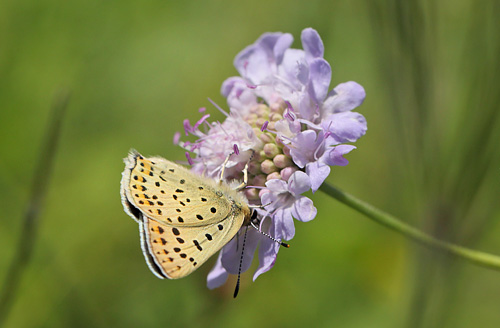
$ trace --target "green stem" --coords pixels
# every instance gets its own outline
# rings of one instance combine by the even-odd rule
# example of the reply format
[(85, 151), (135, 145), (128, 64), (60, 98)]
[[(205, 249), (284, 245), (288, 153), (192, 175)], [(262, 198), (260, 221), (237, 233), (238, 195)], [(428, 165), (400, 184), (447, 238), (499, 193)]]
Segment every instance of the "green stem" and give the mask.
[(320, 190), (348, 206), (365, 215), (369, 218), (418, 242), (422, 243), (423, 245), (439, 249), (468, 260), (476, 264), (498, 270), (500, 270), (500, 257), (490, 254), (473, 250), (457, 245), (437, 239), (403, 222), (399, 219), (378, 209), (367, 203), (324, 182)]

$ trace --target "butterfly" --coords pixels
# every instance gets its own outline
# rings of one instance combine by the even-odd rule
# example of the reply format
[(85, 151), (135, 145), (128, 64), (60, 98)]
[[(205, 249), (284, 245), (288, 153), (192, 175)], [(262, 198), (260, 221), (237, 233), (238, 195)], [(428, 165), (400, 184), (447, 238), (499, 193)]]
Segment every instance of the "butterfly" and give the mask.
[(193, 272), (231, 240), (244, 225), (249, 225), (252, 219), (252, 212), (244, 197), (224, 182), (200, 176), (177, 164), (160, 157), (147, 158), (132, 149), (125, 160), (125, 169), (122, 174), (121, 187), (121, 199), (125, 212), (138, 222), (143, 253), (150, 270), (159, 278), (179, 279)]

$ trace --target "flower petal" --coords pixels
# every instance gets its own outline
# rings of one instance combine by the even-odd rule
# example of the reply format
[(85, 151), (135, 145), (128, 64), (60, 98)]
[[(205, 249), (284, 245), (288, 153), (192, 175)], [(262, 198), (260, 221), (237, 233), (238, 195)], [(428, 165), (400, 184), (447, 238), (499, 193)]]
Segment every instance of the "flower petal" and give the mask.
[(285, 240), (289, 240), (293, 239), (295, 233), (295, 229), (293, 221), (292, 213), (290, 208), (284, 208), (278, 210), (273, 217), (274, 230), (275, 232), (274, 237), (279, 240), (283, 239)]
[(301, 35), (301, 39), (303, 47), (308, 57), (316, 58), (317, 57), (323, 57), (324, 51), (324, 46), (322, 41), (317, 31), (311, 28), (307, 28), (302, 31)]
[(300, 122), (296, 120), (291, 122), (287, 119), (283, 119), (278, 121), (275, 123), (275, 129), (278, 134), (278, 136), (282, 141), (285, 144), (289, 143), (288, 139), (292, 139), (296, 134), (300, 132), (301, 128), (301, 126)]
[[(268, 57), (272, 58), (274, 54), (274, 49), (276, 44), (283, 35), (283, 33), (279, 32), (272, 32), (270, 33), (265, 33), (260, 37), (258, 39), (254, 44), (258, 46), (266, 52)], [(292, 40), (293, 42), (293, 37)]]
[(335, 147), (325, 156), (325, 163), (329, 165), (344, 166), (345, 166), (349, 163), (348, 160), (343, 157), (343, 156), (351, 151), (357, 147), (350, 145), (339, 145)]
[(288, 84), (292, 85), (296, 90), (300, 90), (302, 86), (306, 84), (308, 79), (309, 73), (308, 67), (305, 61), (305, 55), (304, 51), (296, 49), (287, 49), (284, 54), (282, 61), (282, 63), (278, 69), (279, 74), (285, 79), (286, 79)]
[(245, 48), (235, 59), (234, 65), (242, 77), (248, 79), (251, 83), (255, 84), (259, 84), (263, 82), (267, 77), (271, 71), (270, 65), (267, 54), (262, 48), (252, 45), (252, 46)]
[(321, 126), (326, 130), (332, 133), (335, 139), (338, 143), (353, 142), (357, 140), (366, 133), (367, 129), (367, 125), (366, 120), (362, 115), (356, 112), (346, 111), (348, 112), (343, 112), (332, 114), (322, 121)]
[(308, 175), (302, 171), (295, 171), (291, 176), (288, 181), (288, 191), (294, 195), (299, 195), (311, 189), (311, 183), (310, 179)]
[(286, 33), (282, 35), (281, 35), (274, 46), (273, 51), (273, 52), (275, 59), (277, 65), (281, 64), (285, 51), (290, 48), (290, 47), (293, 42), (293, 37), (290, 33)]
[(210, 290), (211, 289), (217, 288), (223, 285), (226, 281), (228, 277), (228, 273), (223, 267), (221, 262), (222, 252), (220, 252), (216, 262), (214, 266), (207, 276), (207, 286)]
[(310, 64), (309, 70), (310, 72), (308, 90), (311, 97), (313, 101), (317, 104), (322, 102), (327, 96), (331, 79), (331, 68), (327, 61), (322, 58), (315, 58)]
[(298, 103), (298, 110), (300, 114), (301, 118), (310, 121), (314, 121), (319, 109), (319, 105), (316, 101), (315, 98), (313, 99), (310, 93), (312, 88), (308, 86), (307, 92), (303, 92), (297, 95)]
[(302, 196), (295, 201), (293, 206), (292, 209), (292, 215), (298, 220), (303, 222), (307, 222), (315, 218), (316, 214), (317, 214), (317, 210), (314, 206), (312, 200), (306, 197)]
[(333, 89), (328, 95), (323, 105), (323, 109), (325, 114), (331, 114), (340, 112), (349, 111), (361, 105), (365, 98), (366, 94), (364, 88), (356, 82), (351, 81), (344, 83), (340, 84)]
[(317, 136), (315, 130), (306, 130), (299, 133), (294, 137), (292, 146), (290, 150), (290, 154), (295, 164), (301, 168), (302, 168), (309, 162), (313, 160), (313, 156), (316, 145)]
[(227, 98), (227, 102), (231, 110), (243, 116), (248, 114), (249, 108), (257, 104), (257, 97), (253, 91), (248, 86), (248, 82), (243, 79), (239, 77), (232, 77), (225, 80), (221, 88), (221, 94)]
[(282, 180), (278, 179), (270, 179), (272, 180), (268, 180), (265, 184), (267, 188), (271, 191), (276, 193), (280, 193), (288, 191), (288, 187), (286, 182)]
[(228, 97), (229, 95), (232, 91), (236, 83), (243, 83), (246, 81), (240, 77), (229, 77), (231, 78), (227, 78), (223, 83), (221, 87), (221, 93), (224, 97)]
[(330, 172), (330, 167), (326, 164), (320, 161), (316, 161), (306, 165), (306, 172), (310, 178), (311, 184), (311, 188), (313, 193), (317, 191), (321, 185), (328, 176)]
[[(256, 248), (261, 237), (261, 234), (256, 231), (252, 228), (245, 227), (240, 230), (240, 234), (237, 238), (233, 238), (221, 251), (222, 255), (221, 260), (222, 265), (229, 274), (238, 274), (240, 261), (243, 256), (243, 260), (241, 268), (241, 272), (245, 272), (251, 265)], [(242, 253), (244, 240), (245, 242), (244, 252)], [(245, 239), (243, 233), (248, 233)]]
[(262, 274), (270, 270), (274, 266), (280, 245), (268, 238), (266, 238), (261, 241), (259, 249), (259, 265), (257, 269), (254, 274), (253, 279), (254, 281)]

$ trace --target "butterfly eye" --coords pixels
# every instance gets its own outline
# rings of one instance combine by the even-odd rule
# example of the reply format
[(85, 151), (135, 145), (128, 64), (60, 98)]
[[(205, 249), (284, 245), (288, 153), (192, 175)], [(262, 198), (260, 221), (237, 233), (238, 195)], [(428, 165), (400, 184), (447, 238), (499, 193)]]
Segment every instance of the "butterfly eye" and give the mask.
[(251, 217), (251, 221), (252, 221), (256, 220), (258, 213), (256, 210), (253, 210)]

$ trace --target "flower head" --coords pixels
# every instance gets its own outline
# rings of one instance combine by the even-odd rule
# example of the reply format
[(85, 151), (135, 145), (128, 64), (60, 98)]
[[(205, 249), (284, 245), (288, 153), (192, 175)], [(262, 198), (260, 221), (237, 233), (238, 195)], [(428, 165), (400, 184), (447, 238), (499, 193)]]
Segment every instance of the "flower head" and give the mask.
[[(364, 89), (355, 82), (345, 82), (330, 90), (331, 67), (323, 57), (324, 45), (318, 33), (312, 27), (302, 30), (301, 38), (303, 49), (290, 48), (294, 38), (289, 33), (265, 33), (253, 44), (247, 47), (236, 56), (234, 64), (240, 76), (228, 78), (222, 85), (221, 93), (227, 99), (229, 113), (224, 121), (208, 123), (208, 113), (192, 126), (188, 120), (184, 122), (185, 132), (198, 138), (193, 142), (180, 143), (183, 147), (194, 155), (187, 157), (195, 171), (217, 178), (228, 154), (233, 153), (226, 165), (225, 180), (241, 179), (244, 166), (249, 164), (249, 186), (244, 192), (250, 204), (265, 205), (265, 209), (260, 210), (260, 230), (278, 239), (291, 240), (295, 234), (294, 219), (304, 222), (312, 220), (317, 212), (311, 199), (303, 195), (307, 191), (315, 192), (329, 175), (332, 166), (345, 166), (348, 162), (343, 156), (356, 147), (345, 143), (353, 143), (364, 135), (367, 129), (365, 117), (351, 110), (362, 104), (365, 97)], [(254, 279), (273, 267), (280, 245), (252, 229), (248, 229), (242, 268), (244, 272), (249, 268), (255, 251), (259, 244), (259, 265), (254, 275)], [(243, 238), (235, 238), (222, 249), (216, 264), (208, 278), (208, 288), (214, 288), (224, 284), (228, 273), (238, 273), (240, 256), (236, 249)]]

